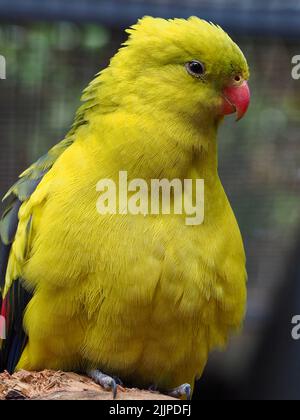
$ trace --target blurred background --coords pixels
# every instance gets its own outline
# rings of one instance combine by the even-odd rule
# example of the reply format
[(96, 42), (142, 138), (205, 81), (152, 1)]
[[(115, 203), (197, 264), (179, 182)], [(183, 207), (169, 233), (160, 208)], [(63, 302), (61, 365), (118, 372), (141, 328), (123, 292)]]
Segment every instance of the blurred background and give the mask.
[(232, 340), (229, 350), (224, 354), (214, 353), (205, 374), (196, 386), (195, 399), (300, 399), (300, 342), (291, 339), (292, 317), (300, 312), (300, 82), (292, 79), (292, 57), (300, 54), (300, 0), (265, 0), (172, 0), (0, 0), (0, 54), (7, 59), (7, 80), (0, 80), (0, 191), (2, 196), (16, 178), (28, 165), (64, 137), (72, 122), (82, 90), (96, 73), (108, 64), (111, 57), (125, 38), (123, 30), (145, 14), (169, 18), (196, 15), (219, 24), (229, 32), (245, 52), (251, 67), (252, 106), (247, 117), (238, 124), (229, 119), (222, 128), (220, 147), (220, 173), (240, 224), (246, 246), (249, 277), (249, 298), (247, 319), (241, 336)]

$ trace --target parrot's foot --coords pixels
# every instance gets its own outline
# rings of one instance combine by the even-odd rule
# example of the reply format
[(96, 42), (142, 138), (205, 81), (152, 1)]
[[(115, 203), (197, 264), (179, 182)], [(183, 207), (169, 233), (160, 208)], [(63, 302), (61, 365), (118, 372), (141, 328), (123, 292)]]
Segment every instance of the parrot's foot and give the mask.
[(190, 384), (186, 383), (184, 384), (171, 390), (168, 390), (166, 393), (168, 396), (181, 399), (191, 400), (192, 394), (192, 389)]
[(113, 397), (113, 399), (115, 399), (117, 395), (118, 385), (123, 386), (122, 382), (120, 379), (111, 377), (105, 374), (98, 370), (92, 370), (87, 372), (87, 374), (94, 382), (103, 387), (108, 391), (112, 391)]

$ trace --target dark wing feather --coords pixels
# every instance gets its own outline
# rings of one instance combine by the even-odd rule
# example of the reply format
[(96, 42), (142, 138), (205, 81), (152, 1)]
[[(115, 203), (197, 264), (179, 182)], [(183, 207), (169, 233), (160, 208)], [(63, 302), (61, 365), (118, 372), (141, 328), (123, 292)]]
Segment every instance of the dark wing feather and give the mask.
[[(8, 340), (0, 340), (0, 371), (5, 369), (12, 373), (11, 364), (11, 354), (16, 355), (20, 353), (22, 345), (21, 344), (24, 340), (24, 334), (22, 331), (22, 323), (20, 326), (20, 316), (19, 311), (22, 310), (23, 297), (27, 296), (27, 292), (22, 290), (21, 282), (15, 281), (8, 293), (3, 302), (2, 301), (2, 293), (0, 293), (1, 322), (3, 324), (5, 319), (5, 337)], [(18, 212), (22, 202), (18, 198), (14, 198), (4, 213), (0, 225), (0, 283), (0, 290), (3, 291), (5, 284), (6, 271), (11, 247), (14, 239), (18, 224)], [(14, 308), (13, 312), (10, 308)], [(15, 343), (11, 343), (13, 339)], [(4, 327), (2, 324), (2, 330)], [(18, 326), (20, 327), (18, 331)]]
[(1, 315), (6, 319), (6, 339), (3, 346), (0, 359), (1, 363), (1, 370), (6, 370), (12, 375), (25, 347), (27, 340), (26, 334), (24, 333), (23, 326), (23, 313), (32, 296), (22, 285), (22, 281), (18, 279), (14, 281), (12, 286), (4, 300), (2, 306), (2, 311)]

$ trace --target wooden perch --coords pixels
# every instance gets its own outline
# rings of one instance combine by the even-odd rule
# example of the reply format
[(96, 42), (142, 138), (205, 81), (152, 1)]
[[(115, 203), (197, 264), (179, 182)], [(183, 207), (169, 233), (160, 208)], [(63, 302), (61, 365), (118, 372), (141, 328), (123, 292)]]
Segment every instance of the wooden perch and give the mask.
[[(68, 373), (57, 371), (50, 371), (46, 370), (42, 372), (33, 372), (21, 371), (11, 376), (7, 372), (0, 374), (0, 400), (94, 400), (112, 400), (112, 393), (105, 390), (86, 377), (73, 373)], [(117, 400), (175, 400), (159, 393), (135, 389), (128, 389), (119, 387), (117, 396)]]

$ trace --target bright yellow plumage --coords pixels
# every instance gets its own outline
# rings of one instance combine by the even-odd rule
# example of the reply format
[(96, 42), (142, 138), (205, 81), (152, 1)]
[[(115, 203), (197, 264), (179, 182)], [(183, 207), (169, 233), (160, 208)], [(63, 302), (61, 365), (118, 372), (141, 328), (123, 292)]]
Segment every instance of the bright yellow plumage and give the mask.
[[(16, 369), (37, 370), (47, 368), (72, 370), (96, 368), (140, 386), (157, 385), (162, 389), (170, 389), (187, 382), (192, 384), (203, 372), (210, 350), (225, 345), (231, 332), (239, 329), (245, 312), (246, 292), (245, 256), (240, 232), (218, 176), (216, 138), (220, 117), (216, 110), (221, 104), (220, 91), (234, 74), (238, 73), (248, 79), (247, 64), (240, 50), (221, 29), (198, 19), (167, 21), (145, 17), (131, 32), (130, 42), (113, 59), (110, 67), (96, 77), (84, 94), (85, 103), (79, 112), (74, 127), (67, 138), (70, 144), (61, 152), (34, 192), (22, 205), (19, 215), (19, 225), (11, 251), (6, 277), (6, 293), (16, 277), (24, 279), (27, 288), (34, 291), (25, 314), (24, 324), (29, 340)], [(185, 215), (153, 216), (99, 215), (96, 208), (97, 197), (96, 184), (100, 179), (107, 178), (117, 181), (119, 171), (127, 171), (130, 178), (157, 179), (190, 179), (203, 178), (205, 182), (205, 223), (198, 226), (186, 226)], [(205, 62), (206, 76), (201, 82), (187, 74), (184, 64), (196, 58)], [(34, 166), (24, 176), (33, 176)]]

